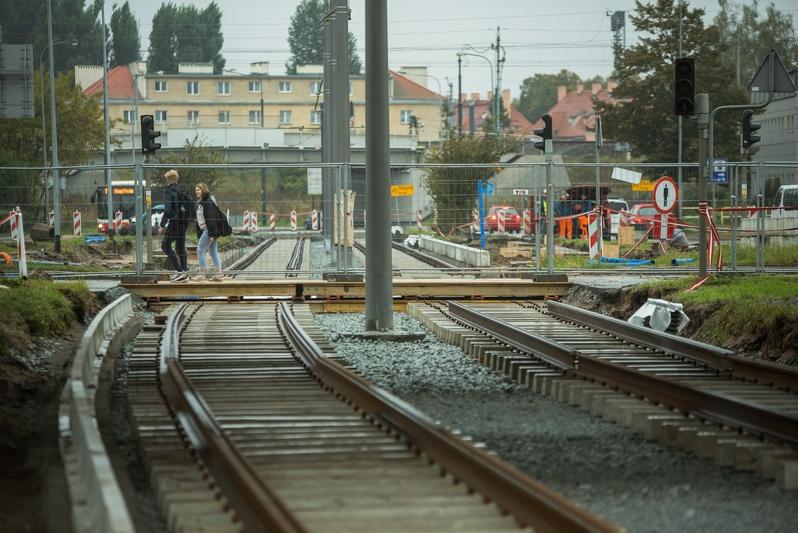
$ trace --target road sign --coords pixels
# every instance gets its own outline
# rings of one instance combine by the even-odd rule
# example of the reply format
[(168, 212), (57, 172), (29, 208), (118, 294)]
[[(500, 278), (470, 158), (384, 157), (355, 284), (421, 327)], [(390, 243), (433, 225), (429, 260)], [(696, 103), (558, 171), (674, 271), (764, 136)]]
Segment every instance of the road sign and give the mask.
[(642, 176), (642, 174), (638, 172), (618, 167), (614, 167), (611, 175), (611, 179), (617, 180), (629, 183), (636, 184), (640, 183)]
[(678, 190), (674, 178), (667, 176), (663, 176), (654, 184), (653, 197), (653, 202), (655, 207), (659, 213), (670, 213), (674, 208), (677, 202), (678, 196)]
[(716, 183), (722, 183), (727, 184), (729, 183), (728, 166), (728, 159), (715, 159), (714, 162), (712, 175), (710, 181)]
[(414, 192), (414, 187), (412, 183), (407, 184), (400, 184), (391, 186), (391, 197), (409, 196), (413, 196)]
[(771, 49), (759, 67), (756, 73), (749, 83), (748, 88), (749, 92), (782, 93), (792, 93), (796, 92), (796, 88), (788, 72), (775, 49)]
[(639, 192), (653, 192), (654, 188), (654, 183), (649, 180), (642, 180), (641, 182), (636, 184), (632, 184), (632, 191)]
[(528, 196), (529, 194), (529, 189), (513, 189), (513, 195)]
[(318, 195), (322, 194), (322, 168), (307, 168), (307, 194), (312, 195)]

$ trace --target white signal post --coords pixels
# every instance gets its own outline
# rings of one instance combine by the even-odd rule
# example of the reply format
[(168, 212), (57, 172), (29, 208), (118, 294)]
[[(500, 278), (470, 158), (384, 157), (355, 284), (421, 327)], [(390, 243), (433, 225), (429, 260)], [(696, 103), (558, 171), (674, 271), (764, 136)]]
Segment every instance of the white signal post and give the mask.
[(672, 231), (669, 229), (673, 227), (669, 222), (670, 213), (673, 211), (678, 201), (678, 188), (674, 179), (669, 176), (664, 176), (656, 181), (652, 194), (654, 206), (659, 214), (659, 232), (655, 232), (655, 237), (661, 240), (666, 240), (672, 236)]

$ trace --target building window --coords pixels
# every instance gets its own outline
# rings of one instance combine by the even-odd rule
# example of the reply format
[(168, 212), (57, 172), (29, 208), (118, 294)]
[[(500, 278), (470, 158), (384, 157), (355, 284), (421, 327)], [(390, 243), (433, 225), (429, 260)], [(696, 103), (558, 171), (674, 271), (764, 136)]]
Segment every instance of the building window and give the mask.
[(154, 88), (155, 92), (166, 92), (168, 89), (168, 82), (164, 80), (156, 80), (154, 83)]
[(281, 110), (279, 115), (281, 124), (290, 124), (292, 120), (292, 112), (289, 110)]
[(314, 81), (310, 83), (310, 95), (314, 96), (319, 94), (321, 91), (321, 82), (319, 81)]
[(261, 82), (259, 81), (249, 81), (248, 84), (248, 89), (250, 93), (256, 93), (261, 91)]
[(218, 123), (221, 124), (230, 124), (230, 112), (228, 111), (219, 111), (218, 114)]
[(199, 111), (197, 110), (191, 110), (187, 111), (187, 121), (188, 125), (195, 125), (199, 123)]
[(291, 82), (287, 81), (280, 81), (278, 87), (278, 92), (281, 93), (288, 93), (292, 92), (292, 87)]
[(401, 110), (400, 113), (400, 123), (403, 124), (409, 124), (411, 119), (412, 111), (413, 110)]
[(129, 124), (136, 121), (135, 110), (123, 110), (123, 122), (127, 124)]
[(311, 125), (312, 124), (321, 124), (322, 118), (322, 112), (317, 110), (313, 110), (315, 111), (311, 111), (310, 118)]
[(167, 110), (156, 110), (154, 119), (156, 123), (166, 123), (167, 121)]
[(229, 95), (231, 94), (230, 89), (230, 82), (228, 81), (221, 81), (219, 82), (218, 83), (218, 94), (221, 95)]
[(191, 95), (198, 95), (199, 93), (199, 82), (197, 81), (187, 81), (186, 84), (186, 94)]
[(252, 110), (250, 111), (249, 112), (249, 124), (260, 124), (261, 122), (261, 112), (258, 110)]

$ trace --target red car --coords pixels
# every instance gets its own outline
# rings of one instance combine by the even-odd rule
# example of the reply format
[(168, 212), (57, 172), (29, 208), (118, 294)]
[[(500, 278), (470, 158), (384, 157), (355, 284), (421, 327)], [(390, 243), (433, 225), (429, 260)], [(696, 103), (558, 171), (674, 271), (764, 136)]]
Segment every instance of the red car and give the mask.
[(510, 206), (493, 206), (490, 210), (489, 214), (486, 218), (485, 223), (485, 230), (493, 232), (498, 230), (498, 217), (500, 210), (504, 215), (504, 227), (505, 231), (520, 231), (522, 222), (521, 217), (514, 207)]
[(628, 218), (630, 226), (631, 224), (636, 229), (646, 229), (653, 224), (654, 218), (659, 214), (653, 203), (639, 203), (632, 207)]

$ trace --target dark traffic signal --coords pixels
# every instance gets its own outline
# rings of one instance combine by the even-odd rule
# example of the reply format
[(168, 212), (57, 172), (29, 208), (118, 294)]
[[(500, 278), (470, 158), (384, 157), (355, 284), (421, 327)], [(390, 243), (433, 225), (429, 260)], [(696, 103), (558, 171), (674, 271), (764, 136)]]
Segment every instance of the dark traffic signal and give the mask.
[(154, 120), (152, 115), (142, 115), (140, 120), (141, 122), (141, 145), (143, 154), (148, 155), (154, 154), (161, 146), (161, 144), (153, 142), (156, 138), (160, 136), (162, 132), (154, 130)]
[(675, 59), (675, 77), (674, 100), (674, 111), (676, 115), (690, 116), (694, 114), (694, 79), (695, 75), (694, 66), (695, 58), (686, 57)]
[(534, 143), (535, 148), (545, 152), (546, 150), (546, 141), (551, 140), (553, 135), (552, 128), (552, 117), (548, 114), (541, 115), (541, 119), (544, 123), (544, 128), (536, 129), (533, 130), (534, 135), (538, 136), (542, 138), (542, 140)]
[(753, 115), (753, 110), (747, 109), (743, 112), (742, 119), (742, 138), (743, 148), (747, 149), (761, 140), (760, 136), (753, 133), (761, 128), (761, 124), (751, 122)]

